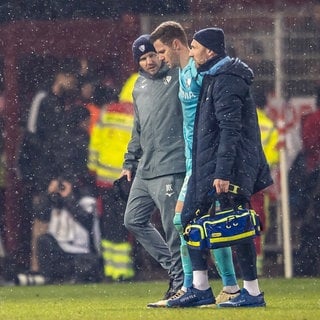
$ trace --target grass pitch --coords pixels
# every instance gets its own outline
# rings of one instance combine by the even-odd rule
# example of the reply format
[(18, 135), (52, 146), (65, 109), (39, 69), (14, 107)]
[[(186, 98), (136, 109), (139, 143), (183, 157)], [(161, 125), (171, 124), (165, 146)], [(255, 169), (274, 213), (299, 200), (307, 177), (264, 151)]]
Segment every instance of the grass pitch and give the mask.
[[(265, 292), (266, 308), (221, 309), (203, 309), (195, 308), (173, 309), (146, 309), (146, 303), (159, 300), (167, 288), (167, 283), (162, 281), (103, 284), (22, 287), (0, 287), (0, 320), (23, 319), (32, 319), (55, 320), (66, 319), (70, 320), (77, 319), (86, 319), (95, 320), (103, 319), (110, 320), (119, 319), (134, 320), (138, 319), (149, 320), (175, 319), (192, 320), (198, 319), (227, 320), (232, 319), (243, 320), (320, 320), (320, 279), (316, 278), (286, 279), (260, 279), (261, 289)], [(221, 282), (215, 280), (210, 282), (216, 295), (221, 288)]]

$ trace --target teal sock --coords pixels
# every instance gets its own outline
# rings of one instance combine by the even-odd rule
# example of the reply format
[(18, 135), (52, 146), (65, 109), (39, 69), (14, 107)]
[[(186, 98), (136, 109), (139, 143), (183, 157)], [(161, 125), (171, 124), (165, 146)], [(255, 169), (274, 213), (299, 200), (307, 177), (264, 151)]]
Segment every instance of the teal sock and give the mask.
[(233, 262), (232, 251), (231, 247), (226, 247), (222, 248), (211, 250), (211, 251), (214, 257), (214, 260), (216, 268), (222, 280), (223, 286), (233, 286), (237, 285), (237, 281)]
[(193, 278), (192, 270), (192, 266), (189, 254), (188, 247), (186, 241), (183, 236), (183, 230), (181, 222), (181, 213), (177, 212), (175, 216), (173, 221), (175, 226), (179, 233), (181, 242), (180, 249), (181, 258), (183, 271), (184, 273), (184, 279), (183, 286), (184, 288), (188, 288), (192, 286)]
[(186, 241), (183, 236), (184, 235), (180, 235), (181, 243), (180, 249), (182, 264), (184, 274), (184, 278), (183, 287), (185, 288), (189, 288), (191, 287), (193, 282), (193, 278), (192, 267), (190, 258)]

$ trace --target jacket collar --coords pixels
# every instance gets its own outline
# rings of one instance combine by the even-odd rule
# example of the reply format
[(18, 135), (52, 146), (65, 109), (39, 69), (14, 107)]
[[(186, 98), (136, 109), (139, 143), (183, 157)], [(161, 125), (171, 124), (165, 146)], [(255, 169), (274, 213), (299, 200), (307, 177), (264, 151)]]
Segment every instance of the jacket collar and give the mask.
[(155, 75), (151, 75), (147, 72), (140, 68), (139, 70), (139, 74), (146, 78), (151, 79), (157, 79), (161, 78), (166, 75), (169, 69), (169, 68), (163, 61), (162, 64), (159, 70)]
[(227, 55), (219, 55), (210, 59), (203, 64), (204, 65), (199, 66), (198, 71), (199, 72), (205, 72), (209, 70), (216, 64), (226, 56)]

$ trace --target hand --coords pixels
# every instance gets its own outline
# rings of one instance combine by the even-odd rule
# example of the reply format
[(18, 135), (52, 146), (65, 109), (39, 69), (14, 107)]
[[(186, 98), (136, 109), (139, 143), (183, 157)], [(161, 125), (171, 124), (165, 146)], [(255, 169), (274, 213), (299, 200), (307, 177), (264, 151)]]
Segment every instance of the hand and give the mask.
[(226, 193), (230, 190), (229, 189), (230, 181), (226, 180), (219, 179), (215, 179), (213, 183), (213, 187), (215, 187), (217, 194)]
[(132, 178), (132, 173), (131, 171), (127, 169), (123, 169), (121, 173), (120, 177), (127, 176), (127, 181), (131, 182)]

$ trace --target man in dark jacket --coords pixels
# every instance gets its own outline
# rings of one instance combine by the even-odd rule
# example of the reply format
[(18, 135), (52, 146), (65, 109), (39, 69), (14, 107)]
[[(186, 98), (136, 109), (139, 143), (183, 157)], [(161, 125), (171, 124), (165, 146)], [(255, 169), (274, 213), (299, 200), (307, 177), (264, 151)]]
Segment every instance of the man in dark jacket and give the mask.
[[(190, 55), (194, 58), (199, 72), (205, 72), (195, 122), (192, 160), (193, 164), (192, 173), (188, 186), (184, 207), (182, 213), (182, 223), (185, 227), (195, 216), (196, 211), (201, 215), (207, 213), (212, 203), (208, 193), (214, 188), (217, 194), (222, 210), (240, 206), (246, 206), (250, 200), (250, 196), (272, 184), (269, 168), (262, 149), (255, 105), (251, 96), (250, 87), (253, 80), (253, 74), (250, 68), (238, 59), (233, 59), (226, 55), (223, 29), (209, 28), (198, 31), (193, 38)], [(219, 303), (219, 307), (254, 307), (265, 306), (264, 297), (259, 288), (257, 277), (255, 247), (252, 239), (237, 246), (237, 254), (244, 281), (244, 287), (241, 291), (240, 295), (227, 302)], [(193, 287), (189, 289), (187, 293), (179, 299), (168, 301), (168, 307), (177, 307), (196, 306), (210, 303), (214, 303), (214, 297), (207, 278), (207, 251), (189, 248), (193, 269)], [(241, 191), (239, 195), (231, 196), (229, 192), (230, 183), (239, 186)]]
[[(56, 167), (56, 160), (61, 159), (61, 155), (65, 155), (69, 148), (63, 149), (59, 143), (65, 139), (60, 140), (61, 135), (65, 135), (68, 118), (66, 113), (75, 95), (77, 83), (75, 75), (64, 67), (55, 74), (49, 90), (40, 90), (33, 99), (28, 116), (27, 124), (24, 138), (22, 142), (19, 158), (19, 168), (24, 188), (23, 189), (24, 194), (23, 201), (25, 210), (29, 214), (32, 221), (32, 234), (37, 234), (42, 232), (43, 226), (34, 216), (35, 212), (38, 211), (46, 195), (48, 186), (51, 180), (57, 176)], [(30, 271), (36, 272), (38, 268), (37, 260), (34, 254), (35, 250), (31, 249)], [(34, 248), (34, 243), (31, 247)]]
[[(17, 284), (37, 284), (59, 280), (63, 280), (75, 276), (77, 281), (81, 281), (81, 274), (76, 274), (79, 269), (76, 264), (84, 264), (87, 268), (90, 264), (90, 278), (87, 273), (82, 280), (89, 280), (98, 271), (99, 263), (98, 247), (99, 243), (99, 231), (96, 209), (96, 200), (93, 196), (91, 177), (87, 168), (89, 136), (88, 132), (90, 113), (85, 107), (75, 106), (65, 114), (66, 131), (57, 136), (57, 140), (52, 142), (52, 147), (56, 157), (52, 164), (52, 178), (47, 187), (46, 192), (41, 193), (41, 201), (35, 211), (34, 227), (32, 231), (32, 255), (37, 263), (30, 273), (17, 275)], [(81, 269), (85, 275), (85, 270)]]
[[(183, 272), (180, 254), (180, 240), (178, 232), (175, 228), (173, 222), (175, 207), (185, 174), (184, 143), (182, 125), (183, 121), (181, 105), (178, 96), (179, 82), (177, 68), (170, 69), (160, 61), (149, 39), (150, 35), (142, 35), (133, 44), (133, 54), (135, 61), (139, 66), (140, 75), (135, 84), (133, 92), (134, 106), (134, 122), (131, 139), (128, 145), (128, 150), (125, 156), (122, 175), (131, 180), (131, 173), (136, 170), (136, 174), (131, 188), (124, 218), (125, 226), (135, 237), (152, 257), (168, 272), (170, 279), (169, 289), (164, 298), (166, 300), (177, 292), (183, 284)], [(152, 224), (150, 220), (156, 206), (159, 209), (163, 228), (165, 235), (165, 240)]]

